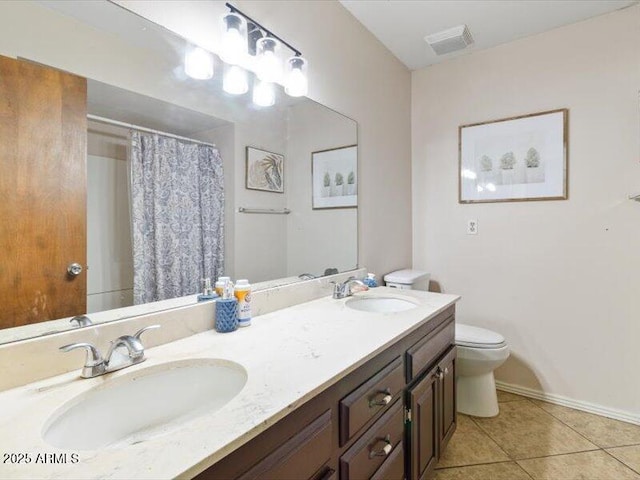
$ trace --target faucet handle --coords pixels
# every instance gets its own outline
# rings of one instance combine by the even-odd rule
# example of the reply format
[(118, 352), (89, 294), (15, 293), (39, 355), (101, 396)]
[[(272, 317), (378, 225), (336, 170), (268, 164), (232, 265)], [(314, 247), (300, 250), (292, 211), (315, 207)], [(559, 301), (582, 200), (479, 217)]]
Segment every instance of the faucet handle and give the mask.
[(96, 347), (91, 344), (87, 343), (74, 343), (58, 347), (63, 352), (68, 352), (75, 349), (82, 348), (86, 349), (87, 354), (85, 362), (85, 367), (94, 367), (104, 363), (103, 359)]
[(140, 341), (140, 338), (142, 334), (148, 330), (150, 330), (160, 328), (160, 325), (156, 324), (155, 325), (151, 325), (144, 327), (135, 333), (133, 336), (136, 340)]

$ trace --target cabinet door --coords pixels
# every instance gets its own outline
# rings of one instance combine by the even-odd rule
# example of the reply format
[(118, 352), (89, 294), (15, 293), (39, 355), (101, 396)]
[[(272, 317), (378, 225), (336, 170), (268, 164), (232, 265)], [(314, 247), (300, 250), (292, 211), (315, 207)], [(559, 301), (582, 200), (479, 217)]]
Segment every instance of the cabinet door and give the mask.
[[(318, 478), (317, 472), (328, 462), (331, 456), (332, 434), (331, 411), (329, 410), (315, 420), (273, 452), (269, 454), (250, 470), (240, 477), (240, 480), (270, 479), (287, 480), (301, 480), (313, 478)], [(330, 479), (333, 473), (325, 468), (319, 475), (322, 479), (325, 472)]]
[(427, 477), (435, 467), (437, 461), (439, 436), (438, 428), (439, 404), (438, 398), (439, 388), (439, 366), (435, 367), (423, 376), (421, 380), (408, 390), (407, 404), (410, 409), (411, 415), (409, 431), (409, 479), (414, 480), (421, 480)]
[(441, 414), (441, 420), (439, 423), (439, 456), (446, 446), (456, 429), (456, 414), (457, 410), (456, 399), (456, 384), (455, 379), (456, 357), (456, 349), (454, 346), (443, 358), (438, 364), (439, 372), (439, 399)]

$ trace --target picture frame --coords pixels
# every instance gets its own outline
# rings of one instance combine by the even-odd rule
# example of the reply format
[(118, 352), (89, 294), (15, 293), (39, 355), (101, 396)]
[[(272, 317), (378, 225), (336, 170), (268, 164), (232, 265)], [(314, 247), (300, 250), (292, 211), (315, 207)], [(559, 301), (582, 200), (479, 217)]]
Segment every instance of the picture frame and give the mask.
[(246, 146), (246, 170), (245, 174), (246, 182), (246, 188), (250, 190), (255, 190), (284, 194), (284, 155), (249, 146)]
[(568, 109), (559, 109), (459, 126), (459, 157), (458, 180), (459, 203), (476, 203), (557, 200), (566, 200), (568, 196)]
[(312, 170), (312, 209), (316, 210), (323, 209), (350, 208), (357, 208), (357, 180), (357, 144), (311, 152)]

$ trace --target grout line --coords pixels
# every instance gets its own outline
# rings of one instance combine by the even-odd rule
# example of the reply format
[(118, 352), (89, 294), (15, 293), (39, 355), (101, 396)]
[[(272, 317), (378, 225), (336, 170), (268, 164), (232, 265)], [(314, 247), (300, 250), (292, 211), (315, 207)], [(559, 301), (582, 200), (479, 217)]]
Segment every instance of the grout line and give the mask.
[[(534, 402), (530, 402), (535, 406), (546, 413), (550, 415), (557, 420), (579, 435), (590, 443), (596, 446), (600, 449), (604, 449), (605, 448), (594, 441), (590, 439), (582, 433), (552, 413), (547, 411), (541, 407)], [(575, 409), (568, 407), (564, 407), (578, 412), (585, 413)]]
[(505, 464), (512, 463), (516, 464), (515, 460), (509, 459), (510, 460), (494, 461), (482, 463), (475, 463), (460, 465), (455, 465), (443, 467), (438, 467), (436, 466), (435, 470), (440, 470), (444, 471), (445, 470), (465, 468), (469, 467), (482, 466), (490, 465)]
[(569, 455), (576, 454), (594, 452), (599, 451), (604, 449), (597, 447), (595, 448), (586, 450), (582, 450), (570, 452), (558, 453), (538, 456), (513, 459), (515, 461), (522, 461), (540, 459)]
[[(626, 468), (638, 474), (640, 474), (640, 469), (638, 470), (635, 469), (628, 465), (624, 462), (613, 455), (605, 449), (603, 449), (604, 452)], [(612, 447), (615, 448), (617, 447)]]
[(516, 461), (514, 460), (515, 465), (523, 471), (531, 480), (535, 480), (533, 476)]
[[(603, 448), (591, 441), (579, 432), (576, 431), (568, 425), (550, 413), (543, 409), (527, 398), (523, 398), (523, 400), (529, 403), (539, 410), (553, 419), (568, 427), (571, 430), (578, 434), (595, 447), (594, 449), (581, 450), (573, 452), (567, 452), (563, 453), (521, 458), (517, 459), (508, 454), (488, 432), (479, 424), (475, 422), (474, 417), (470, 416), (469, 417), (479, 428), (505, 452), (510, 459), (514, 461), (525, 460), (571, 454), (572, 453), (578, 453), (602, 450)], [(516, 403), (514, 401), (507, 403)]]
[(509, 455), (495, 439), (478, 424), (475, 420), (473, 416), (468, 416), (468, 417), (476, 427), (490, 439), (498, 448), (501, 451), (512, 461), (514, 460), (511, 455)]

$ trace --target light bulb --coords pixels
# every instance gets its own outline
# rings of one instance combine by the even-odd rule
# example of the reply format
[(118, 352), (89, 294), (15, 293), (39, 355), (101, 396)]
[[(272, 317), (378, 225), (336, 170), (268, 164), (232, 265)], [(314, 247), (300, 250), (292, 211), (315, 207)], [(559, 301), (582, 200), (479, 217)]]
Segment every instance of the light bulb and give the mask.
[(274, 82), (279, 80), (281, 75), (281, 65), (276, 53), (279, 45), (275, 39), (268, 37), (260, 38), (256, 43), (256, 73), (259, 78), (266, 82)]
[(273, 83), (258, 80), (254, 85), (252, 99), (254, 104), (264, 107), (268, 107), (274, 105), (275, 101), (275, 91)]
[(308, 82), (306, 70), (307, 64), (306, 60), (300, 56), (290, 57), (287, 63), (287, 74), (285, 84), (285, 91), (289, 96), (298, 97), (306, 95), (308, 91)]
[(230, 94), (236, 95), (245, 94), (248, 90), (247, 72), (238, 66), (232, 65), (226, 68), (223, 80), (223, 87), (224, 91)]
[(247, 42), (243, 18), (234, 13), (228, 13), (223, 19), (223, 43), (221, 56), (225, 62), (234, 65), (241, 63), (243, 59), (247, 54)]
[(206, 80), (212, 78), (214, 69), (213, 57), (211, 53), (199, 47), (194, 47), (186, 51), (185, 58), (185, 73), (192, 78), (200, 80)]

